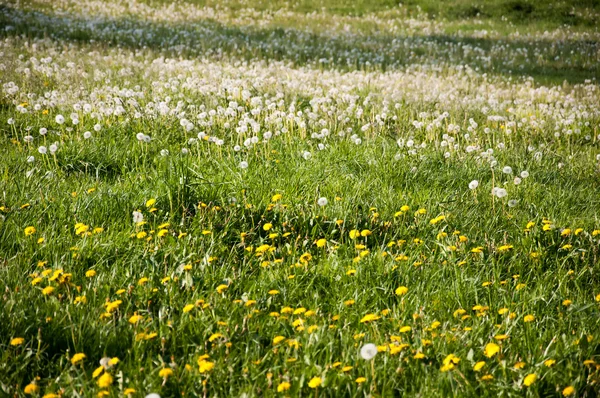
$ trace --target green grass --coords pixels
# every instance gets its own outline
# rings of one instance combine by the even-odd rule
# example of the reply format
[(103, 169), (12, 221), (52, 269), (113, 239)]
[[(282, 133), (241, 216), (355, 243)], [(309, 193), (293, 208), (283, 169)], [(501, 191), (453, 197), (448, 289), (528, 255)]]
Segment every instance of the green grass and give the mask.
[[(600, 391), (600, 277), (598, 263), (600, 241), (598, 35), (587, 14), (569, 20), (567, 2), (551, 6), (526, 2), (460, 2), (407, 2), (399, 12), (393, 2), (275, 2), (179, 3), (170, 8), (160, 2), (146, 2), (151, 8), (113, 3), (11, 3), (0, 7), (1, 44), (0, 141), (0, 396), (145, 396), (152, 392), (165, 396), (563, 396), (595, 397)], [(526, 13), (532, 22), (520, 37), (512, 36), (501, 17), (521, 28)], [(362, 359), (360, 349), (371, 342), (382, 350), (371, 360)], [(579, 2), (574, 10), (597, 9), (595, 3)], [(493, 188), (506, 188), (506, 198), (491, 193)], [(138, 140), (137, 133), (151, 136), (150, 143)], [(143, 214), (143, 222), (134, 221), (134, 211)]]

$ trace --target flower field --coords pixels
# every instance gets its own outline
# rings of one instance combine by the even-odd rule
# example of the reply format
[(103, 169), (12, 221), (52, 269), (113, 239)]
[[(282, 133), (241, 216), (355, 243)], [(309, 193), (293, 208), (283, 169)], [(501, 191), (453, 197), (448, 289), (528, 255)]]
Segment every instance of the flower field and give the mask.
[(239, 396), (594, 397), (600, 394), (600, 35), (600, 6), (589, 1), (547, 9), (528, 1), (456, 1), (453, 10), (438, 9), (430, 0), (354, 2), (331, 0), (128, 1), (0, 0), (0, 397), (216, 397)]

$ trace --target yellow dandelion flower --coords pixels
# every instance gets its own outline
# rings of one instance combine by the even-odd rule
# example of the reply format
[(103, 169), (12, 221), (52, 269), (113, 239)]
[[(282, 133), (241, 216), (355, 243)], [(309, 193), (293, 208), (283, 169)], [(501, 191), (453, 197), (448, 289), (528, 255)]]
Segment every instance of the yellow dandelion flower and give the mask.
[(497, 344), (493, 343), (489, 343), (485, 346), (484, 351), (484, 355), (489, 358), (493, 357), (495, 355), (500, 351), (500, 347)]
[(99, 377), (97, 383), (100, 388), (106, 388), (111, 386), (113, 382), (113, 377), (108, 373), (104, 373), (103, 375)]
[(528, 387), (532, 385), (537, 379), (537, 375), (533, 373), (532, 374), (528, 374), (525, 378), (524, 377), (523, 384)]
[(75, 353), (71, 359), (71, 363), (74, 365), (75, 365), (80, 362), (86, 358), (86, 355), (83, 353)]
[(277, 392), (283, 392), (287, 391), (291, 388), (291, 384), (288, 382), (281, 382), (277, 387)]
[(313, 389), (314, 389), (322, 385), (322, 379), (319, 377), (314, 377), (309, 381), (308, 386)]

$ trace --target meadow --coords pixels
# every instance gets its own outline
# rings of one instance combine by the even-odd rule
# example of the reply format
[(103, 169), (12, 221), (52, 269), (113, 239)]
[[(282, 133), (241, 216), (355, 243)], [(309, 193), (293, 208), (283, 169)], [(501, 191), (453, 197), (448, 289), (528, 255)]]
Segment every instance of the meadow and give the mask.
[(600, 394), (600, 268), (600, 5), (593, 1), (560, 1), (547, 5), (527, 0), (389, 1), (294, 0), (162, 1), (0, 0), (0, 397), (252, 397), (259, 396), (388, 397), (594, 397)]

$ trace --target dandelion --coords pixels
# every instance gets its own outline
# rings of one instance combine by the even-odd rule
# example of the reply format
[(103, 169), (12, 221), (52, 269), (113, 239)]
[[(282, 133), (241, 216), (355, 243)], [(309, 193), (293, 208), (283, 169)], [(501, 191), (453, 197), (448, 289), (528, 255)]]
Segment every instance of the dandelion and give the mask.
[(54, 292), (55, 288), (51, 286), (48, 286), (43, 289), (42, 290), (42, 294), (45, 296), (51, 295)]
[(479, 186), (479, 182), (477, 180), (473, 180), (468, 184), (469, 188), (469, 189), (474, 190)]
[(322, 382), (322, 379), (319, 377), (314, 377), (309, 381), (308, 385), (311, 389), (315, 389), (320, 386), (321, 386)]
[(27, 385), (26, 385), (24, 389), (24, 393), (28, 395), (38, 394), (36, 393), (39, 391), (39, 387), (35, 383), (31, 383)]
[(281, 382), (277, 387), (277, 392), (283, 392), (287, 391), (291, 388), (291, 384), (288, 382)]
[(403, 296), (404, 295), (408, 292), (408, 288), (405, 286), (400, 286), (395, 290), (395, 294), (399, 296)]
[(243, 169), (247, 169), (248, 167), (249, 166), (247, 161), (241, 161), (239, 164), (239, 168)]
[(523, 321), (526, 323), (533, 322), (535, 320), (535, 316), (533, 315), (526, 315), (525, 317), (524, 315)]
[(523, 384), (528, 387), (535, 383), (535, 382), (537, 379), (537, 375), (533, 373), (532, 374), (528, 374), (525, 378), (524, 377)]
[(21, 337), (17, 337), (10, 340), (10, 345), (13, 346), (18, 346), (23, 344), (25, 340), (25, 339)]
[(569, 386), (565, 388), (564, 388), (562, 392), (563, 396), (569, 396), (574, 395), (576, 391), (574, 387), (573, 386)]
[(144, 218), (144, 217), (142, 213), (138, 211), (135, 211), (132, 213), (133, 217), (133, 222), (137, 224), (143, 222)]
[(320, 207), (323, 207), (327, 205), (328, 203), (328, 202), (327, 198), (323, 197), (320, 197), (317, 202)]
[(25, 236), (30, 236), (36, 233), (36, 228), (32, 226), (29, 226), (25, 228), (24, 231)]
[(71, 359), (71, 363), (74, 365), (82, 361), (86, 358), (86, 355), (83, 353), (75, 353)]
[(100, 376), (97, 382), (97, 383), (100, 388), (106, 388), (111, 386), (113, 382), (113, 378), (109, 373), (105, 373), (101, 376)]
[(199, 371), (202, 374), (210, 372), (214, 367), (215, 366), (214, 363), (209, 361), (205, 359), (202, 359), (198, 361)]
[(226, 290), (228, 289), (228, 285), (222, 284), (218, 286), (217, 285), (216, 291), (220, 294), (221, 294)]
[(484, 355), (489, 358), (493, 357), (496, 354), (500, 351), (500, 347), (497, 344), (493, 343), (489, 343), (485, 346), (484, 351)]
[(378, 352), (377, 347), (375, 344), (369, 343), (364, 345), (363, 345), (360, 351), (360, 355), (363, 359), (367, 360), (371, 360), (372, 359), (376, 356)]
[(159, 376), (164, 379), (166, 379), (173, 374), (173, 370), (169, 368), (164, 368), (159, 371)]
[(380, 317), (374, 314), (366, 314), (360, 321), (360, 323), (367, 323), (380, 319)]

